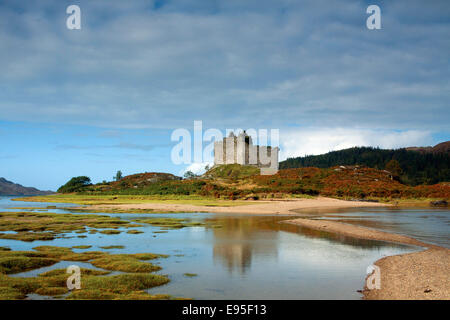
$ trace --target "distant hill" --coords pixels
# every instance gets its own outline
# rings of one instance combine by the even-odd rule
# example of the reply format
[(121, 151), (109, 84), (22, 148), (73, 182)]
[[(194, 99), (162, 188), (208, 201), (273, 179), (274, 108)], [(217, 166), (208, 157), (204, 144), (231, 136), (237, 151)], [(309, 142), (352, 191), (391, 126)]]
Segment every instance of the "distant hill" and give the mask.
[(321, 155), (290, 158), (284, 161), (280, 162), (280, 169), (311, 167), (328, 168), (341, 165), (362, 165), (373, 168), (382, 170), (390, 160), (398, 160), (403, 173), (400, 177), (401, 182), (409, 185), (432, 184), (443, 182), (450, 182), (450, 140), (439, 144), (433, 147), (414, 147), (398, 149), (383, 149), (368, 147), (357, 147), (331, 152)]
[(448, 142), (443, 142), (433, 147), (429, 146), (430, 147), (409, 147), (405, 148), (406, 150), (411, 151), (417, 151), (423, 153), (450, 153), (450, 141), (446, 141)]
[(51, 191), (42, 191), (32, 187), (25, 187), (19, 184), (16, 184), (3, 178), (0, 178), (0, 195), (9, 195), (14, 196), (18, 195), (22, 196), (45, 195), (55, 193)]

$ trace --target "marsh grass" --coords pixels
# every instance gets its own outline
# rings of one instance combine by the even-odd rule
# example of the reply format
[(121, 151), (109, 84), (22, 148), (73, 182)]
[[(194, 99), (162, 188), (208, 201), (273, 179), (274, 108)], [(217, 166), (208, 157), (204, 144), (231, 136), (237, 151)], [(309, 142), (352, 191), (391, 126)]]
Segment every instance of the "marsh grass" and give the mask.
[(83, 282), (83, 289), (73, 291), (66, 299), (84, 300), (86, 299), (91, 300), (154, 300), (169, 299), (172, 297), (168, 295), (151, 295), (142, 290), (169, 283), (169, 279), (165, 276), (153, 274), (133, 274), (131, 273), (112, 276), (98, 277), (87, 277)]
[[(169, 279), (165, 276), (148, 273), (162, 268), (143, 261), (160, 258), (168, 256), (150, 253), (130, 254), (120, 254), (112, 255), (106, 252), (95, 251), (79, 253), (74, 253), (71, 248), (50, 246), (34, 247), (34, 251), (0, 251), (0, 300), (13, 299), (24, 299), (30, 293), (49, 296), (58, 297), (68, 294), (67, 299), (168, 299), (172, 297), (165, 295), (150, 295), (142, 290), (168, 283)], [(7, 274), (22, 272), (51, 265), (63, 260), (74, 261), (90, 261), (93, 265), (108, 270), (100, 270), (81, 268), (82, 282), (82, 289), (69, 292), (66, 283), (68, 276), (65, 269), (55, 269), (40, 274), (36, 277), (11, 277)], [(107, 275), (112, 271), (120, 271), (128, 273), (116, 275)]]
[(144, 261), (142, 260), (150, 260), (158, 258), (167, 257), (163, 255), (149, 254), (122, 254), (118, 255), (110, 255), (96, 259), (89, 262), (96, 267), (108, 270), (125, 272), (134, 273), (143, 273), (152, 272), (156, 271), (161, 270), (161, 267)]
[(17, 240), (28, 242), (37, 241), (45, 241), (54, 240), (56, 237), (56, 235), (51, 233), (37, 232), (18, 232), (14, 234), (10, 234), (0, 233), (0, 239), (4, 239)]
[(136, 230), (132, 229), (134, 230), (129, 230), (125, 233), (130, 234), (140, 234), (145, 232), (138, 230)]
[[(109, 246), (100, 246), (100, 248), (108, 250), (109, 249), (123, 249), (126, 247), (122, 245), (111, 245)], [(134, 230), (129, 230), (132, 231)]]
[(141, 218), (137, 219), (133, 219), (134, 222), (149, 224), (153, 226), (157, 226), (166, 229), (178, 229), (186, 227), (203, 226), (205, 226), (205, 223), (201, 222), (190, 221), (189, 219), (177, 218)]
[(101, 230), (100, 233), (105, 234), (119, 234), (122, 232), (118, 230)]
[(92, 247), (91, 245), (76, 245), (78, 246), (73, 246), (70, 248), (77, 249), (88, 249)]
[(199, 275), (195, 273), (194, 273), (184, 273), (184, 276), (189, 277), (195, 277)]
[[(117, 234), (121, 231), (111, 229), (138, 227), (143, 226), (118, 218), (100, 215), (88, 214), (64, 214), (33, 212), (0, 212), (0, 231), (15, 231), (16, 233), (0, 233), (0, 238), (25, 241), (46, 240), (52, 240), (63, 235), (62, 234), (74, 232), (77, 233), (87, 233), (86, 227), (92, 228), (89, 233), (97, 232), (97, 229), (108, 229), (101, 231), (104, 234)], [(79, 238), (87, 236), (80, 235)]]
[[(107, 275), (111, 273), (111, 271), (103, 270), (99, 270), (84, 268), (80, 268), (80, 271), (83, 276), (86, 275), (92, 275), (96, 276)], [(39, 277), (52, 277), (64, 275), (67, 275), (66, 269), (55, 269), (39, 274)]]
[(52, 265), (58, 262), (58, 260), (52, 258), (36, 257), (19, 256), (9, 255), (0, 256), (0, 272), (6, 274), (11, 274), (25, 271), (48, 266)]
[[(25, 197), (13, 199), (18, 201), (41, 202), (70, 203), (85, 205), (98, 205), (121, 204), (163, 203), (178, 204), (187, 204), (203, 206), (228, 206), (251, 205), (258, 202), (241, 201), (221, 200), (208, 196), (194, 195), (169, 195), (100, 195), (66, 194), (54, 194), (56, 195), (41, 196)], [(97, 212), (104, 210), (105, 213), (176, 213), (185, 211), (166, 211), (147, 209), (139, 209), (125, 210), (117, 208), (111, 209), (102, 209)], [(83, 208), (69, 208), (65, 207), (60, 209), (78, 211), (91, 210), (89, 207)]]

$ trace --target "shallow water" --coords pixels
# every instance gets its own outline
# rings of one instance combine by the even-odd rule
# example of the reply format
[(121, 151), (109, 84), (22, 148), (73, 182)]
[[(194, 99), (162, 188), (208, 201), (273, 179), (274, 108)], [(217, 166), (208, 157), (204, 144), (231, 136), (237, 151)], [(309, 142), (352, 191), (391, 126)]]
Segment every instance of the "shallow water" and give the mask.
[[(81, 234), (73, 233), (51, 241), (41, 241), (27, 242), (0, 239), (0, 246), (7, 246), (14, 250), (28, 250), (40, 245), (50, 245), (70, 247), (77, 245), (93, 245), (88, 250), (102, 250), (99, 246), (116, 245), (124, 245), (124, 249), (103, 250), (112, 253), (141, 253), (145, 252), (169, 254), (170, 257), (154, 261), (163, 268), (159, 273), (168, 275), (171, 280), (169, 284), (151, 289), (150, 293), (166, 293), (179, 297), (202, 299), (360, 299), (362, 295), (356, 291), (363, 288), (367, 267), (383, 256), (415, 251), (417, 248), (377, 241), (361, 240), (316, 231), (278, 222), (292, 217), (280, 216), (230, 215), (202, 213), (168, 214), (99, 214), (104, 215), (119, 216), (123, 219), (130, 219), (138, 217), (184, 217), (199, 221), (212, 222), (211, 225), (219, 224), (222, 228), (204, 227), (189, 227), (181, 229), (169, 230), (165, 233), (153, 233), (160, 230), (160, 227), (146, 226), (140, 229), (145, 232), (141, 234), (128, 234), (124, 232), (117, 235), (91, 234), (84, 233), (85, 238), (77, 238)], [(61, 207), (71, 206), (67, 204), (14, 202), (7, 198), (0, 198), (0, 212), (13, 207), (45, 207), (49, 205)], [(70, 264), (77, 264), (88, 268), (90, 264), (71, 262), (63, 262), (57, 265), (21, 274), (19, 276), (32, 276), (59, 267), (65, 267)], [(363, 212), (344, 211), (338, 214), (361, 216)], [(49, 209), (49, 212), (65, 213), (70, 211), (62, 209)], [(196, 273), (196, 277), (187, 277), (184, 273)], [(408, 213), (408, 210), (402, 210), (399, 214)], [(376, 211), (378, 216), (382, 216), (382, 212)], [(78, 252), (86, 250), (73, 249)], [(29, 298), (40, 298), (38, 295)], [(427, 218), (424, 223), (431, 220)]]
[(334, 212), (324, 214), (324, 219), (333, 220), (362, 226), (389, 232), (392, 232), (409, 236), (427, 243), (430, 243), (445, 247), (450, 248), (450, 210), (445, 208), (409, 208), (387, 207), (385, 208), (369, 208), (345, 210), (337, 210)]

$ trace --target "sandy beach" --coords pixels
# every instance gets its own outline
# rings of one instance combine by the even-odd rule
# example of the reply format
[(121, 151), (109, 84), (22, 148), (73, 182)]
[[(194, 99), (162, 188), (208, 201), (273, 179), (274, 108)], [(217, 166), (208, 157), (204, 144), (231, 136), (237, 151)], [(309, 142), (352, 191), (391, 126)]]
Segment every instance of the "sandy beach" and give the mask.
[(380, 267), (381, 275), (381, 290), (368, 290), (365, 286), (363, 293), (365, 299), (374, 300), (439, 300), (450, 300), (450, 249), (435, 247), (420, 252), (391, 256), (380, 259), (375, 264)]
[(294, 199), (249, 201), (249, 205), (227, 206), (205, 206), (188, 204), (166, 203), (163, 201), (156, 203), (120, 204), (110, 204), (95, 205), (88, 207), (91, 209), (104, 209), (113, 208), (126, 210), (139, 209), (150, 209), (168, 211), (199, 212), (224, 213), (264, 214), (277, 215), (289, 215), (298, 214), (293, 210), (310, 209), (326, 209), (349, 208), (363, 207), (388, 206), (388, 204), (357, 201), (347, 201), (323, 197), (318, 197), (311, 199)]

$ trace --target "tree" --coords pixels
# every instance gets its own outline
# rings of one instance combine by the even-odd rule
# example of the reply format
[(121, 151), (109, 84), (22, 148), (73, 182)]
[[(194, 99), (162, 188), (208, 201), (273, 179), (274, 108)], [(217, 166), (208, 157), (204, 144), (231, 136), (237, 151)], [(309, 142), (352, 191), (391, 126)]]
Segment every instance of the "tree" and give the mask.
[(192, 179), (197, 177), (199, 176), (193, 173), (193, 172), (189, 170), (190, 171), (185, 172), (184, 174), (184, 178), (187, 179)]
[(403, 172), (403, 171), (398, 161), (393, 159), (392, 159), (386, 164), (385, 169), (385, 170), (390, 171), (394, 179), (398, 179), (401, 175)]
[(87, 186), (91, 185), (91, 180), (89, 177), (85, 176), (77, 176), (79, 177), (74, 177), (69, 180), (66, 184), (60, 187), (57, 191), (60, 193), (69, 193), (74, 192), (81, 191), (81, 189)]
[(119, 169), (119, 171), (117, 171), (116, 176), (112, 179), (116, 181), (117, 181), (121, 180), (123, 176), (122, 177), (122, 173)]

